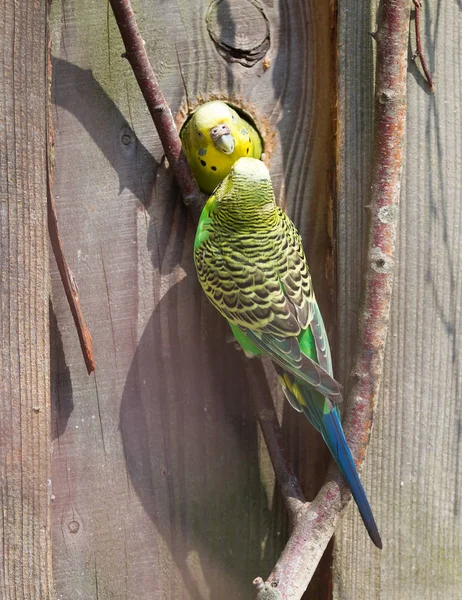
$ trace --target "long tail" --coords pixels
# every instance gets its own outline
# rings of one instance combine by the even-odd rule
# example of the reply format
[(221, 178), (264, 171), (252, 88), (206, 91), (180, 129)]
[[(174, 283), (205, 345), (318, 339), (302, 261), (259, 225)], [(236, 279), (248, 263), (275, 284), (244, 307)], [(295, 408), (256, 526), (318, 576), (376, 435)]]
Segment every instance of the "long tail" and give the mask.
[(340, 470), (348, 485), (359, 510), (362, 519), (370, 537), (375, 546), (382, 550), (382, 543), (379, 532), (363, 487), (361, 482), (350, 450), (347, 443), (336, 409), (335, 409), (323, 415), (321, 419), (321, 433)]
[(378, 548), (382, 549), (382, 542), (364, 489), (359, 478), (354, 461), (342, 428), (337, 407), (333, 407), (322, 395), (299, 382), (295, 382), (292, 375), (284, 372), (281, 368), (275, 365), (283, 391), (293, 408), (300, 412), (304, 413), (313, 426), (322, 434), (323, 438), (348, 485), (359, 510), (362, 519), (372, 541)]

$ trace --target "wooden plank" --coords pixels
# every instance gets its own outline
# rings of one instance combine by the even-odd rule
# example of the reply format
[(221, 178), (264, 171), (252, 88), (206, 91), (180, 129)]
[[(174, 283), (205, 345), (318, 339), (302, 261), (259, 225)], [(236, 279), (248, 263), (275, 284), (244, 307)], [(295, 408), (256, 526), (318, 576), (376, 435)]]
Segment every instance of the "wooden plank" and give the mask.
[[(123, 50), (114, 21), (103, 2), (69, 0), (53, 5), (52, 25), (54, 48), (54, 122), (56, 133), (56, 198), (66, 254), (79, 283), (80, 297), (93, 337), (97, 369), (95, 376), (87, 377), (76, 335), (55, 269), (52, 265), (53, 305), (56, 316), (53, 337), (54, 448), (53, 453), (53, 553), (57, 598), (158, 600), (250, 597), (252, 578), (270, 573), (287, 532), (285, 513), (254, 418), (240, 353), (225, 341), (228, 327), (203, 297), (196, 280), (191, 253), (194, 231), (179, 202), (148, 114), (129, 67), (120, 57)], [(264, 59), (250, 67), (223, 59), (207, 31), (208, 1), (167, 3), (142, 1), (134, 3), (140, 27), (164, 92), (174, 112), (192, 101), (217, 95), (242, 99), (245, 106), (257, 106), (257, 119), (275, 134), (270, 163), (278, 198), (286, 206), (304, 235), (319, 299), (329, 325), (332, 308), (331, 184), (333, 175), (333, 89), (334, 73), (330, 6), (323, 3), (267, 1), (261, 5), (270, 30), (270, 47)], [(322, 443), (306, 422), (283, 406), (277, 383), (273, 389), (284, 416), (288, 442), (308, 494), (313, 496), (326, 471)], [(265, 18), (255, 12), (255, 2), (217, 2), (210, 26), (215, 36), (246, 51), (266, 40)], [(313, 597), (325, 598), (325, 584), (312, 588)]]
[[(334, 558), (334, 599), (420, 599), (460, 597), (462, 582), (460, 563), (462, 543), (460, 507), (460, 403), (461, 375), (458, 342), (460, 338), (462, 277), (460, 268), (462, 156), (459, 149), (462, 136), (461, 93), (458, 82), (461, 64), (458, 42), (461, 35), (460, 6), (456, 3), (424, 4), (423, 43), (432, 72), (436, 75), (437, 95), (430, 96), (419, 72), (411, 62), (409, 73), (406, 169), (404, 173), (394, 295), (382, 391), (367, 463), (362, 475), (385, 544), (381, 554), (370, 545), (354, 507), (349, 510), (337, 537)], [(361, 247), (368, 180), (371, 117), (372, 43), (366, 34), (372, 27), (368, 10), (359, 11), (356, 3), (340, 3), (339, 107), (340, 143), (340, 171), (338, 217), (339, 329), (342, 371), (347, 373), (358, 306)]]
[(49, 489), (51, 440), (50, 433), (49, 350), (49, 281), (46, 188), (47, 160), (46, 156), (48, 96), (47, 69), (47, 2), (14, 3), (3, 1), (1, 5), (0, 39), (3, 52), (0, 61), (0, 480), (0, 554), (3, 558), (0, 573), (0, 595), (5, 600), (48, 600), (52, 598), (51, 563), (50, 493)]

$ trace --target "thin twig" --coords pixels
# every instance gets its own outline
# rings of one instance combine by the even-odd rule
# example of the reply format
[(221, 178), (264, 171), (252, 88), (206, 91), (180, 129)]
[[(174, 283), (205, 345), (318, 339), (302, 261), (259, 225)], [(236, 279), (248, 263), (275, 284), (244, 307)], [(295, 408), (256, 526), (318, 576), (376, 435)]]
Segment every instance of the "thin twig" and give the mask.
[(144, 41), (140, 34), (130, 0), (109, 0), (126, 49), (124, 56), (128, 59), (132, 68), (151, 115), (170, 166), (174, 174), (182, 195), (185, 206), (191, 211), (193, 217), (197, 222), (202, 207), (203, 197), (191, 172), (180, 141), (170, 109), (164, 97), (146, 52)]
[(74, 321), (77, 331), (88, 374), (96, 370), (92, 346), (92, 340), (90, 332), (85, 323), (82, 310), (80, 303), (76, 282), (65, 257), (58, 226), (56, 207), (50, 186), (48, 186), (48, 196), (47, 200), (48, 212), (48, 227), (52, 248)]
[[(63, 245), (59, 231), (56, 206), (53, 194), (54, 171), (53, 166), (53, 152), (54, 134), (51, 115), (51, 102), (48, 102), (49, 108), (47, 117), (48, 121), (47, 125), (48, 137), (46, 150), (47, 170), (47, 197), (48, 229), (52, 248), (66, 295), (78, 334), (81, 348), (89, 376), (96, 369), (93, 351), (91, 334), (85, 322), (79, 298), (77, 285), (64, 254)], [(51, 38), (49, 39), (47, 65), (49, 86), (48, 95), (51, 93), (52, 70), (51, 55)]]
[(420, 28), (420, 18), (421, 0), (412, 0), (415, 8), (415, 21), (416, 43), (416, 50), (414, 54), (414, 58), (418, 57), (420, 60), (422, 68), (423, 69), (425, 78), (429, 86), (431, 93), (435, 93), (435, 87), (429, 70), (427, 64), (422, 48)]
[(282, 493), (283, 498), (290, 516), (294, 520), (301, 508), (307, 505), (299, 482), (294, 473), (284, 445), (282, 431), (277, 417), (270, 390), (261, 360), (247, 360), (247, 376), (258, 418), (275, 474)]
[[(364, 293), (360, 322), (360, 340), (344, 422), (344, 429), (358, 467), (363, 463), (370, 436), (372, 423), (381, 377), (393, 279), (393, 263), (400, 181), (404, 142), (406, 81), (406, 55), (409, 30), (409, 4), (393, 0), (383, 0), (383, 9), (376, 38), (378, 46), (377, 55), (375, 152), (371, 199), (368, 261), (363, 284)], [(296, 600), (301, 598), (334, 531), (342, 512), (351, 498), (345, 483), (334, 466), (329, 472), (329, 479), (311, 504), (306, 503), (285, 453), (279, 426), (261, 365), (255, 361), (248, 373), (260, 423), (284, 500), (293, 521), (291, 537), (266, 583), (258, 576), (254, 581), (258, 599)], [(187, 164), (180, 157), (178, 134), (147, 57), (129, 0), (110, 0), (127, 50), (127, 54), (152, 116), (171, 166), (182, 191), (185, 204), (191, 208), (191, 200), (200, 197)]]
[[(393, 282), (395, 242), (405, 135), (407, 55), (410, 9), (409, 3), (383, 0), (378, 29), (374, 37), (377, 42), (374, 151), (366, 268), (363, 280), (363, 294), (359, 322), (358, 347), (351, 376), (350, 387), (343, 424), (345, 433), (358, 469), (363, 464), (370, 438), (373, 420), (382, 374)], [(296, 600), (301, 598), (334, 531), (340, 514), (351, 498), (345, 483), (340, 477), (336, 468), (331, 467), (328, 481), (323, 487), (303, 517), (297, 521), (287, 545), (266, 583), (271, 588), (277, 587), (282, 599)], [(256, 598), (264, 598), (265, 589)]]

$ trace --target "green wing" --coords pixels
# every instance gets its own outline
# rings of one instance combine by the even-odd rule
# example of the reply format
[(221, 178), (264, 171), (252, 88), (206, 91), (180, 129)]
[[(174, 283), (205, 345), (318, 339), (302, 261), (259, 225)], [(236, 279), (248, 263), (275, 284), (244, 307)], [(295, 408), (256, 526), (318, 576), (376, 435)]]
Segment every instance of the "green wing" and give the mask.
[[(306, 328), (312, 319), (315, 301), (309, 272), (298, 232), (283, 212), (279, 210), (280, 224), (271, 230), (237, 231), (222, 224), (215, 228), (212, 215), (214, 203), (222, 192), (222, 185), (207, 203), (205, 221), (209, 219), (207, 227), (208, 236), (204, 238), (204, 227), (200, 225), (196, 234), (195, 259), (198, 276), (204, 291), (215, 306), (232, 324), (261, 333), (271, 333), (279, 337), (297, 336)], [(197, 243), (200, 235), (201, 244)]]
[(304, 353), (300, 343), (303, 339), (303, 333), (310, 325), (318, 310), (312, 287), (311, 278), (299, 234), (289, 218), (279, 209), (277, 226), (270, 230), (238, 231), (221, 223), (219, 227), (213, 227), (213, 207), (208, 213), (207, 236), (204, 236), (204, 229), (199, 226), (196, 241), (201, 237), (201, 242), (195, 245), (195, 260), (198, 277), (205, 292), (213, 304), (232, 325), (240, 328), (254, 345), (283, 369), (291, 373), (298, 379), (314, 387), (334, 402), (341, 400), (341, 386), (334, 380), (329, 372), (327, 358), (328, 346), (322, 321), (315, 318), (313, 335), (320, 348), (320, 364)]
[(244, 330), (244, 332), (252, 343), (265, 354), (271, 357), (273, 361), (285, 371), (293, 375), (297, 380), (314, 388), (333, 403), (337, 403), (341, 401), (342, 397), (342, 386), (324, 369), (314, 360), (302, 352), (300, 348), (300, 344), (297, 338), (291, 338), (290, 344), (286, 344), (287, 340), (282, 341), (274, 336), (266, 334), (258, 334), (249, 330)]
[[(315, 302), (314, 305), (313, 317), (310, 323), (310, 327), (316, 347), (317, 360), (321, 367), (333, 377), (333, 372), (332, 361), (329, 343), (323, 320), (317, 302)], [(304, 351), (302, 343), (302, 352)]]

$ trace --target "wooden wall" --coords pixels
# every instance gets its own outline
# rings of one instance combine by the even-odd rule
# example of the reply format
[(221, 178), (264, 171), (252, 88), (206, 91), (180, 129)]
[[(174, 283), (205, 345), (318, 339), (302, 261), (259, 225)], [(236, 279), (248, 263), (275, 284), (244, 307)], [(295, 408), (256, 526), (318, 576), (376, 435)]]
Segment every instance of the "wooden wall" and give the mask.
[[(407, 150), (403, 177), (394, 292), (382, 390), (370, 449), (363, 476), (384, 542), (383, 552), (373, 550), (352, 507), (337, 534), (334, 555), (334, 599), (339, 600), (461, 598), (462, 520), (460, 502), (462, 467), (462, 416), (460, 399), (462, 379), (460, 360), (462, 283), (461, 260), (462, 117), (460, 40), (462, 36), (461, 5), (459, 1), (442, 3), (423, 2), (422, 43), (436, 83), (436, 95), (431, 95), (416, 65), (410, 60), (408, 72)], [(352, 266), (361, 254), (361, 235), (364, 225), (370, 155), (373, 60), (370, 32), (374, 29), (375, 9), (358, 13), (357, 2), (339, 2), (339, 121), (340, 145), (337, 252), (338, 284), (339, 350), (345, 373), (354, 340), (356, 312), (360, 290), (360, 272)], [(411, 51), (415, 49), (414, 21), (411, 22)]]
[[(53, 44), (53, 121), (56, 139), (55, 193), (66, 254), (78, 282), (83, 308), (93, 335), (97, 372), (87, 377), (76, 334), (55, 265), (51, 259), (52, 299), (49, 306), (45, 214), (46, 180), (46, 3), (3, 3), (1, 33), (0, 155), (1, 405), (2, 566), (0, 580), (2, 599), (52, 598), (48, 499), (51, 503), (53, 570), (56, 600), (182, 600), (250, 598), (252, 577), (268, 574), (288, 533), (285, 512), (255, 420), (241, 355), (227, 342), (228, 328), (200, 294), (191, 258), (194, 230), (181, 204), (149, 116), (123, 52), (117, 29), (107, 3), (88, 0), (54, 1), (50, 25)], [(460, 78), (461, 3), (457, 0), (424, 5), (423, 42), (438, 93), (429, 96), (418, 68), (410, 61), (408, 96), (408, 142), (403, 184), (395, 287), (382, 392), (372, 442), (363, 477), (385, 543), (382, 553), (372, 547), (352, 505), (306, 598), (347, 600), (458, 598), (461, 590), (461, 375), (459, 346), (461, 321), (460, 230), (462, 110)], [(319, 0), (206, 0), (188, 1), (137, 0), (134, 4), (146, 46), (174, 113), (200, 98), (231, 97), (256, 112), (256, 118), (273, 142), (267, 154), (278, 197), (302, 231), (318, 296), (334, 346), (340, 380), (346, 376), (354, 346), (368, 190), (372, 128), (373, 43), (368, 33), (373, 28), (376, 6), (344, 0), (337, 7)], [(324, 476), (327, 456), (317, 435), (286, 405), (272, 382), (290, 451), (308, 497), (313, 497)], [(49, 365), (51, 361), (52, 471), (49, 483)], [(48, 349), (48, 309), (51, 341)]]
[(50, 286), (47, 222), (47, 147), (48, 105), (47, 66), (47, 5), (43, 3), (13, 3), (0, 1), (0, 46), (2, 50), (0, 61), (0, 516), (0, 597), (5, 600), (20, 599), (51, 600), (53, 593), (51, 570), (50, 459), (50, 367), (49, 308)]
[[(252, 578), (269, 574), (287, 534), (286, 516), (256, 424), (241, 354), (226, 342), (228, 327), (205, 299), (197, 283), (192, 260), (193, 227), (181, 205), (150, 118), (123, 51), (118, 30), (105, 2), (71, 0), (53, 5), (53, 89), (56, 162), (55, 192), (66, 253), (77, 280), (84, 311), (93, 335), (97, 371), (88, 378), (56, 268), (52, 265), (53, 301), (53, 539), (54, 573), (58, 598), (145, 600), (250, 598)], [(311, 261), (314, 279), (327, 321), (331, 323), (333, 274), (331, 229), (334, 164), (334, 104), (333, 17), (329, 4), (300, 1), (255, 3), (248, 0), (216, 2), (207, 16), (210, 1), (168, 3), (144, 0), (134, 3), (140, 27), (163, 90), (174, 113), (199, 99), (217, 95), (241, 99), (275, 140), (268, 153), (277, 195), (301, 228)], [(325, 454), (318, 436), (288, 406), (283, 409), (288, 441), (309, 495), (313, 496), (325, 473)], [(231, 62), (222, 45), (234, 47), (245, 63)], [(254, 52), (266, 52), (264, 59), (249, 67)], [(312, 592), (325, 597), (322, 585)], [(282, 405), (279, 389), (274, 385), (276, 399)], [(208, 27), (221, 44), (217, 49)]]

